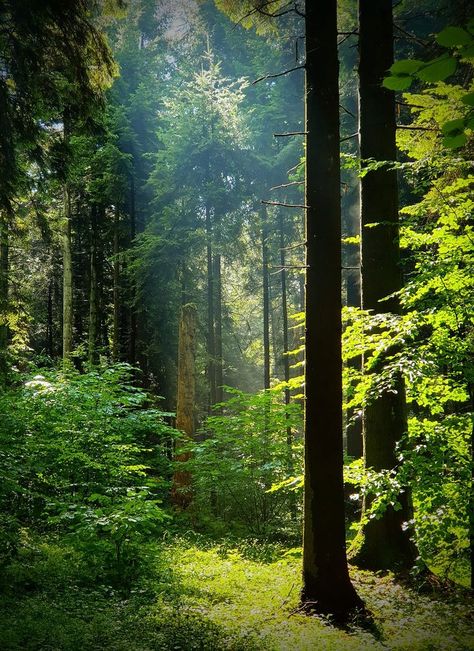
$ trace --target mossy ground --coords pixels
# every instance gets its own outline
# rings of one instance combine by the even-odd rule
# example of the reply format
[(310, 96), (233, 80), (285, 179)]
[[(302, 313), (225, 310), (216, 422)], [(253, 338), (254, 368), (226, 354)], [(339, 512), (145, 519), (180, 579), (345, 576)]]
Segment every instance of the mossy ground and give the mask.
[(355, 626), (342, 630), (317, 617), (308, 617), (298, 612), (298, 596), (300, 585), (300, 560), (298, 551), (249, 542), (236, 546), (228, 543), (214, 544), (201, 539), (177, 539), (149, 549), (149, 572), (128, 591), (97, 584), (97, 577), (87, 576), (88, 560), (74, 552), (45, 544), (28, 553), (7, 573), (0, 604), (0, 648), (4, 651), (54, 650), (173, 651), (294, 651), (391, 649), (411, 651), (465, 651), (474, 649), (474, 603), (466, 592), (447, 592), (420, 593), (397, 584), (392, 577), (357, 571), (352, 572), (354, 583), (373, 615), (379, 638)]

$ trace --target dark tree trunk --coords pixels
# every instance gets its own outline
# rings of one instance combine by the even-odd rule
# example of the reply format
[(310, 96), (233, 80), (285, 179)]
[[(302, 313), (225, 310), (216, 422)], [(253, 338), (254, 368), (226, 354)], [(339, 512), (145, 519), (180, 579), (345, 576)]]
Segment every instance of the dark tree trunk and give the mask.
[[(289, 349), (288, 338), (288, 312), (287, 289), (286, 257), (285, 252), (285, 240), (283, 220), (283, 216), (280, 211), (279, 218), (279, 233), (280, 255), (280, 263), (281, 269), (280, 273), (281, 283), (282, 309), (282, 329), (283, 351), (283, 360), (284, 379), (287, 383), (290, 378), (290, 366), (288, 354)], [(289, 405), (290, 399), (290, 393), (289, 389), (285, 389), (285, 404)]]
[(0, 211), (0, 387), (5, 383), (8, 367), (7, 359), (8, 337), (8, 325), (9, 295), (9, 227), (6, 215), (4, 211)]
[(222, 403), (224, 399), (223, 385), (224, 381), (223, 376), (223, 355), (222, 332), (222, 267), (221, 254), (216, 254), (213, 261), (214, 267), (215, 312), (215, 367), (216, 403)]
[[(382, 79), (393, 62), (393, 21), (391, 0), (359, 0), (359, 114), (360, 152), (362, 160), (372, 158), (379, 161), (396, 161), (396, 130), (394, 93), (382, 87)], [(361, 242), (362, 302), (363, 308), (372, 310), (376, 313), (400, 313), (398, 297), (382, 300), (399, 290), (402, 286), (398, 234), (398, 191), (396, 171), (382, 168), (368, 173), (361, 179)], [(397, 511), (389, 506), (380, 518), (370, 520), (359, 540), (359, 546), (353, 560), (362, 567), (373, 569), (402, 569), (412, 565), (415, 555), (408, 532), (403, 530), (402, 524), (412, 518), (406, 491), (400, 497), (401, 509)], [(363, 421), (365, 465), (377, 471), (394, 468), (397, 463), (395, 447), (407, 428), (403, 380), (400, 376), (396, 390), (385, 393), (365, 409)], [(376, 227), (366, 228), (370, 223), (379, 223)]]
[(98, 253), (97, 248), (98, 230), (97, 226), (98, 214), (98, 210), (97, 206), (92, 206), (91, 211), (90, 250), (90, 256), (89, 260), (90, 264), (89, 301), (89, 321), (88, 344), (88, 360), (90, 364), (96, 364), (98, 361), (98, 353), (97, 348), (99, 323), (98, 286)]
[(62, 227), (62, 245), (63, 267), (63, 361), (65, 362), (69, 358), (72, 351), (73, 337), (73, 284), (72, 261), (72, 244), (71, 221), (71, 200), (70, 191), (67, 181), (64, 190), (64, 221)]
[[(471, 430), (470, 452), (471, 456), (471, 482), (469, 494), (469, 540), (470, 562), (470, 568), (471, 572), (470, 581), (470, 585), (471, 591), (474, 591), (474, 421)], [(471, 404), (471, 411), (474, 411), (474, 384), (470, 384), (469, 389)]]
[[(128, 360), (130, 364), (135, 365), (137, 361), (137, 319), (135, 295), (135, 288), (132, 280), (129, 286), (129, 330), (128, 353)], [(130, 243), (133, 247), (136, 234), (136, 208), (135, 185), (135, 180), (134, 173), (132, 173), (130, 181)]]
[(341, 237), (338, 64), (337, 43), (337, 1), (306, 3), (306, 206), (306, 354), (305, 377), (305, 485), (304, 508), (303, 581), (302, 602), (307, 609), (332, 614), (343, 621), (356, 608), (362, 605), (350, 581), (346, 556), (343, 478), (342, 393), (341, 325)]
[(114, 215), (113, 238), (113, 319), (112, 342), (112, 358), (114, 362), (119, 362), (121, 353), (120, 346), (121, 334), (120, 329), (121, 317), (121, 306), (120, 277), (121, 273), (119, 256), (120, 250), (120, 214), (119, 207), (116, 205)]
[[(281, 283), (282, 311), (282, 328), (283, 354), (282, 358), (285, 383), (288, 383), (290, 378), (290, 367), (288, 353), (289, 348), (288, 343), (288, 316), (287, 293), (286, 261), (285, 250), (285, 239), (283, 219), (283, 215), (280, 210), (278, 219), (279, 233), (280, 263), (281, 269), (280, 273)], [(288, 456), (287, 467), (288, 474), (291, 478), (294, 472), (293, 455), (293, 434), (291, 426), (289, 424), (289, 416), (287, 413), (286, 418), (288, 423), (286, 429), (286, 439)], [(293, 518), (296, 518), (297, 512), (296, 495), (292, 492), (290, 495), (290, 509)], [(285, 385), (284, 394), (284, 401), (287, 408), (290, 403), (290, 389)]]
[(48, 284), (47, 311), (46, 338), (46, 348), (48, 356), (52, 359), (54, 354), (54, 339), (53, 341), (54, 333), (53, 306), (53, 287), (54, 281), (51, 277)]
[(263, 301), (263, 339), (264, 389), (270, 389), (270, 348), (269, 325), (270, 306), (269, 303), (269, 285), (268, 262), (268, 248), (267, 244), (268, 232), (268, 223), (266, 206), (262, 205), (261, 212), (261, 228), (262, 264), (262, 279)]
[(206, 244), (207, 256), (207, 310), (208, 314), (207, 325), (208, 330), (207, 335), (207, 355), (208, 359), (207, 368), (207, 373), (209, 388), (209, 409), (217, 402), (216, 379), (216, 365), (215, 360), (216, 356), (215, 337), (215, 321), (214, 298), (214, 277), (213, 262), (212, 239), (212, 225), (210, 208), (206, 204), (205, 213), (205, 218), (207, 245)]
[[(357, 420), (348, 423), (346, 429), (347, 451), (348, 456), (357, 459), (361, 458), (363, 455), (362, 421), (359, 417)], [(359, 276), (354, 270), (349, 270), (347, 277), (347, 305), (351, 307), (361, 307), (361, 298)], [(353, 368), (360, 370), (362, 366), (362, 360), (360, 356), (350, 360), (348, 364)], [(347, 413), (348, 418), (352, 417), (353, 413)]]

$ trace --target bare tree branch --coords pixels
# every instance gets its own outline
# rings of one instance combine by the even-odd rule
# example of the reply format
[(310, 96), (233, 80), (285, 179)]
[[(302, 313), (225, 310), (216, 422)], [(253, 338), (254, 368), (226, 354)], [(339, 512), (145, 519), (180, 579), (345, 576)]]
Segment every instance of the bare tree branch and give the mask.
[(267, 79), (280, 77), (300, 69), (304, 69), (305, 67), (304, 65), (301, 65), (294, 67), (279, 73), (266, 75), (261, 77), (257, 79), (252, 82), (252, 86), (262, 81)]
[(274, 190), (282, 188), (290, 187), (291, 186), (300, 185), (304, 184), (304, 181), (294, 181), (292, 182), (286, 183), (274, 186), (270, 188), (270, 190)]
[(290, 204), (282, 202), (269, 201), (265, 200), (261, 200), (262, 204), (278, 206), (293, 208), (299, 208), (308, 209), (308, 206), (301, 204)]
[(295, 131), (295, 132), (275, 133), (272, 135), (275, 137), (284, 137), (302, 135), (307, 135), (308, 132), (306, 131)]

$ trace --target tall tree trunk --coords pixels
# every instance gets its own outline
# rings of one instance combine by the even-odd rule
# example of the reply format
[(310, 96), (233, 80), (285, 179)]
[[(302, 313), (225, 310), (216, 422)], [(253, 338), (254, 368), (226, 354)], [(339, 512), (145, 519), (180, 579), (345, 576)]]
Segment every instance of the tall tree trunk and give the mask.
[[(357, 420), (348, 423), (346, 427), (347, 453), (351, 458), (360, 459), (363, 455), (363, 446), (362, 423), (359, 417)], [(358, 273), (351, 269), (347, 275), (347, 305), (353, 307), (361, 307), (360, 279)], [(348, 362), (349, 366), (360, 371), (362, 366), (362, 358), (359, 356)], [(354, 415), (348, 412), (348, 418)]]
[[(471, 591), (474, 591), (474, 420), (471, 429), (470, 453), (471, 459), (471, 479), (469, 495), (469, 520), (468, 524), (469, 528), (469, 541), (470, 563), (471, 576), (470, 577), (470, 585)], [(471, 406), (471, 411), (474, 412), (474, 383), (469, 383), (469, 390)]]
[(223, 357), (222, 334), (222, 263), (220, 254), (214, 255), (214, 279), (215, 301), (215, 350), (216, 402), (221, 404), (224, 399), (223, 385), (224, 381), (223, 376)]
[[(128, 359), (129, 363), (135, 366), (137, 359), (137, 317), (135, 299), (135, 287), (132, 280), (129, 285), (129, 330), (128, 353)], [(136, 235), (136, 208), (135, 185), (135, 179), (134, 172), (132, 172), (130, 180), (130, 229), (129, 233), (131, 246), (133, 246)]]
[(269, 285), (268, 262), (268, 248), (267, 244), (268, 232), (267, 208), (263, 203), (260, 210), (261, 222), (261, 228), (262, 264), (262, 278), (263, 300), (263, 343), (264, 383), (264, 389), (270, 389), (270, 348), (269, 325), (269, 314), (270, 310), (269, 299)]
[[(288, 336), (288, 310), (287, 287), (286, 259), (285, 250), (285, 239), (283, 219), (283, 215), (280, 210), (279, 217), (279, 234), (280, 256), (280, 262), (281, 270), (280, 274), (281, 282), (282, 310), (282, 328), (283, 350), (283, 360), (284, 379), (287, 383), (290, 378), (290, 367), (288, 353), (289, 349)], [(285, 404), (290, 404), (290, 393), (289, 389), (285, 389)]]
[[(288, 353), (289, 349), (288, 340), (288, 315), (287, 292), (286, 260), (285, 251), (285, 237), (282, 211), (280, 211), (278, 220), (279, 230), (280, 263), (281, 269), (280, 273), (281, 283), (282, 311), (283, 366), (284, 374), (284, 381), (288, 384), (290, 377), (290, 367)], [(294, 473), (293, 455), (293, 434), (292, 429), (289, 423), (289, 415), (288, 412), (286, 416), (287, 424), (286, 428), (287, 460), (287, 471), (290, 478)], [(289, 501), (291, 514), (295, 520), (297, 513), (296, 494), (291, 492)], [(290, 403), (290, 389), (285, 385), (284, 394), (284, 401), (287, 408)]]
[(52, 359), (54, 354), (54, 335), (53, 306), (53, 280), (51, 277), (48, 284), (47, 311), (46, 338), (46, 348), (48, 356)]
[[(189, 304), (182, 307), (179, 329), (178, 358), (177, 404), (176, 417), (176, 428), (184, 434), (184, 441), (193, 438), (195, 429), (195, 367), (196, 345), (197, 313), (194, 305)], [(173, 474), (172, 503), (180, 509), (186, 509), (192, 501), (191, 478), (189, 471), (177, 469)], [(189, 459), (189, 453), (185, 452), (176, 456), (174, 460), (184, 462)]]
[[(370, 158), (380, 161), (396, 161), (396, 129), (394, 92), (382, 87), (382, 79), (393, 62), (393, 21), (391, 0), (359, 0), (359, 115), (360, 153), (363, 161)], [(398, 297), (382, 300), (399, 290), (402, 286), (398, 233), (398, 189), (396, 171), (384, 168), (367, 173), (361, 180), (361, 230), (362, 306), (377, 313), (400, 313)], [(414, 548), (410, 542), (409, 533), (403, 529), (403, 524), (412, 518), (406, 491), (399, 498), (402, 508), (396, 512), (390, 505), (379, 519), (371, 519), (358, 539), (359, 546), (353, 560), (362, 567), (374, 569), (399, 569), (411, 566), (415, 558)], [(363, 420), (365, 466), (377, 471), (393, 469), (397, 464), (396, 445), (407, 428), (404, 386), (401, 376), (395, 391), (386, 392), (365, 409)], [(379, 226), (367, 228), (375, 222)], [(365, 502), (363, 511), (368, 507)]]
[(205, 213), (205, 220), (207, 244), (206, 248), (207, 252), (207, 303), (208, 321), (207, 325), (208, 329), (207, 336), (207, 354), (208, 358), (207, 369), (207, 373), (209, 388), (209, 409), (217, 402), (215, 361), (216, 356), (215, 339), (215, 321), (214, 298), (214, 277), (213, 262), (212, 239), (212, 231), (211, 212), (209, 206), (206, 204)]
[(306, 184), (306, 353), (305, 376), (305, 485), (304, 508), (303, 582), (302, 603), (309, 610), (333, 614), (343, 621), (353, 609), (363, 605), (350, 582), (346, 557), (343, 479), (342, 392), (341, 329), (341, 234), (338, 64), (337, 43), (337, 0), (322, 2), (306, 2)]
[(69, 185), (67, 181), (64, 188), (64, 220), (62, 226), (62, 245), (63, 267), (63, 363), (68, 360), (72, 351), (73, 339), (73, 284), (72, 261), (72, 244), (71, 221), (71, 198)]
[(5, 211), (0, 211), (0, 387), (5, 384), (8, 368), (7, 358), (8, 338), (8, 325), (9, 295), (9, 227)]
[(99, 323), (98, 294), (98, 272), (97, 245), (98, 231), (97, 233), (98, 207), (93, 205), (91, 209), (90, 249), (90, 272), (89, 295), (89, 320), (88, 343), (88, 360), (90, 364), (96, 364), (98, 360), (98, 354), (97, 347)]
[(119, 258), (120, 248), (120, 211), (118, 205), (115, 207), (113, 233), (113, 320), (112, 343), (112, 360), (117, 363), (120, 359), (120, 322), (121, 306), (120, 283), (120, 262)]

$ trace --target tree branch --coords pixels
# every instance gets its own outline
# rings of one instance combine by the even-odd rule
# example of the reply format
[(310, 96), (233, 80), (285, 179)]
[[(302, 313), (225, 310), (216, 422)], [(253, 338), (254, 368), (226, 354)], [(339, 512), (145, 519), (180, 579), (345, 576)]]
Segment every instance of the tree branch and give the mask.
[(304, 184), (304, 181), (293, 181), (295, 182), (291, 182), (274, 186), (270, 188), (270, 192), (272, 190), (289, 187), (291, 186), (300, 185)]
[(308, 206), (301, 204), (290, 204), (282, 202), (269, 201), (265, 200), (261, 200), (262, 204), (278, 206), (293, 208), (299, 208), (308, 209)]
[(295, 131), (295, 132), (275, 133), (272, 135), (275, 137), (284, 137), (300, 135), (307, 135), (308, 132), (306, 131)]
[(413, 130), (428, 131), (438, 131), (438, 129), (433, 127), (414, 126), (408, 125), (396, 125), (397, 129)]
[(350, 135), (340, 139), (340, 141), (341, 143), (356, 137), (359, 135), (359, 132), (356, 132)]
[(252, 82), (252, 86), (264, 80), (278, 77), (283, 76), (297, 70), (304, 69), (306, 65), (299, 65), (279, 73), (266, 75), (261, 77), (257, 79)]

